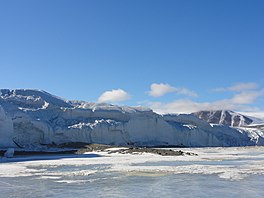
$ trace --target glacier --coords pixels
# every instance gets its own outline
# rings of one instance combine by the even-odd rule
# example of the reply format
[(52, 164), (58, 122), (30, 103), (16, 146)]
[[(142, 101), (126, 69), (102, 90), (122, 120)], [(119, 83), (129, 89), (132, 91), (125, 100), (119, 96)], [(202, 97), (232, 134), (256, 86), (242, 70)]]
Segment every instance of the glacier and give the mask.
[(147, 146), (168, 146), (191, 147), (228, 146), (247, 146), (264, 145), (264, 125), (248, 126), (230, 126), (222, 124), (209, 123), (209, 122), (200, 118), (194, 114), (171, 114), (161, 115), (148, 108), (142, 107), (136, 107), (120, 106), (103, 103), (97, 103), (73, 100), (66, 100), (41, 90), (25, 89), (0, 89), (0, 148), (35, 148), (43, 146), (51, 145), (55, 146), (60, 144), (72, 142), (93, 143), (116, 145)]

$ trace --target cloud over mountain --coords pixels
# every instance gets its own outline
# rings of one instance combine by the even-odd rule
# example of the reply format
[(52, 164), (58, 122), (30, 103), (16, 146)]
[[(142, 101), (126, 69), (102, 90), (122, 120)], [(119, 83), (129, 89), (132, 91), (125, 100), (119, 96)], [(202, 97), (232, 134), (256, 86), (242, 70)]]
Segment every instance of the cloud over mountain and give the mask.
[(98, 102), (102, 102), (100, 103), (107, 102), (119, 102), (127, 100), (131, 98), (131, 96), (125, 91), (121, 89), (114, 89), (110, 91), (106, 91), (98, 98)]
[(184, 95), (194, 97), (198, 96), (197, 95), (195, 92), (190, 90), (186, 88), (180, 88), (174, 87), (168, 84), (160, 83), (152, 83), (150, 87), (150, 91), (148, 92), (150, 96), (155, 97), (160, 97), (165, 95), (169, 93), (175, 93), (180, 95)]
[(169, 102), (154, 101), (148, 102), (148, 106), (158, 113), (190, 113), (198, 111), (207, 110), (214, 110), (225, 109), (239, 111), (246, 111), (255, 112), (260, 110), (252, 105), (256, 100), (264, 95), (264, 89), (259, 89), (257, 83), (238, 83), (232, 86), (224, 88), (220, 88), (214, 89), (214, 91), (229, 92), (234, 93), (231, 97), (218, 100), (205, 102), (197, 101), (189, 99), (180, 99)]

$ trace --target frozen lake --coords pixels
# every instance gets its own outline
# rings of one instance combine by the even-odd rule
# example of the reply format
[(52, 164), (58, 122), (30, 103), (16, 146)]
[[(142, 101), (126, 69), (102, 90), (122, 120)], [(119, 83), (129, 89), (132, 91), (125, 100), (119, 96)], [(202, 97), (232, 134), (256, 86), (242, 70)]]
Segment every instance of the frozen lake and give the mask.
[(264, 147), (238, 147), (234, 148), (199, 148), (183, 149), (181, 150), (197, 153), (199, 156), (162, 156), (150, 154), (140, 154), (136, 155), (126, 154), (107, 154), (106, 152), (90, 153), (83, 155), (77, 155), (37, 156), (8, 159), (1, 159), (0, 168), (0, 197), (162, 197), (248, 197), (263, 197), (264, 191)]

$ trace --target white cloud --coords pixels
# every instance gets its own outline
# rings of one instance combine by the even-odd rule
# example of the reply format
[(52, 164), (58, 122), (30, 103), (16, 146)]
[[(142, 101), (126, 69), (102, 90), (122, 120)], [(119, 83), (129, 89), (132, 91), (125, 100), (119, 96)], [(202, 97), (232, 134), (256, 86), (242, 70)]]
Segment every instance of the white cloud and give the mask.
[(250, 105), (259, 97), (264, 95), (264, 89), (262, 90), (256, 91), (252, 91), (244, 92), (236, 94), (231, 98), (227, 99), (219, 100), (211, 102), (197, 102), (190, 100), (178, 100), (171, 102), (166, 103), (160, 102), (150, 102), (146, 104), (155, 111), (159, 113), (190, 113), (203, 110), (223, 110), (221, 109), (240, 111), (254, 111), (258, 110), (257, 108), (249, 106)]
[(112, 89), (114, 90), (104, 92), (100, 97), (99, 96), (98, 102), (118, 102), (127, 100), (131, 98), (131, 97), (128, 93), (121, 89)]
[(264, 119), (264, 111), (257, 111), (259, 110), (252, 112), (244, 111), (246, 112), (238, 112), (244, 115), (250, 116), (262, 119)]
[(197, 97), (199, 95), (197, 93), (186, 88), (176, 88), (176, 89), (175, 93), (183, 95), (185, 95), (193, 97)]
[(216, 91), (230, 91), (239, 92), (249, 90), (254, 90), (258, 88), (256, 87), (258, 87), (256, 83), (255, 83), (249, 82), (251, 83), (238, 83), (232, 86), (224, 88), (217, 88), (213, 90)]
[(178, 100), (171, 102), (167, 103), (157, 102), (153, 102), (149, 103), (150, 108), (152, 108), (155, 112), (162, 113), (190, 113), (199, 111), (204, 110), (210, 110), (229, 109), (233, 109), (234, 107), (234, 105), (229, 103), (228, 101), (222, 100), (224, 101), (208, 102), (197, 102), (190, 100)]
[(159, 83), (161, 84), (153, 83), (150, 88), (149, 95), (155, 97), (160, 97), (168, 93), (174, 92), (175, 90), (176, 89), (168, 84), (167, 84)]
[(160, 97), (169, 93), (174, 93), (184, 95), (195, 97), (198, 95), (193, 91), (190, 90), (186, 88), (177, 88), (172, 86), (168, 84), (161, 83), (157, 84), (158, 83), (152, 83), (150, 87), (150, 91), (148, 92), (150, 96), (155, 97)]
[(232, 98), (232, 102), (236, 104), (250, 104), (254, 102), (257, 98), (263, 95), (264, 95), (264, 90), (260, 90), (256, 91), (245, 91), (237, 94)]

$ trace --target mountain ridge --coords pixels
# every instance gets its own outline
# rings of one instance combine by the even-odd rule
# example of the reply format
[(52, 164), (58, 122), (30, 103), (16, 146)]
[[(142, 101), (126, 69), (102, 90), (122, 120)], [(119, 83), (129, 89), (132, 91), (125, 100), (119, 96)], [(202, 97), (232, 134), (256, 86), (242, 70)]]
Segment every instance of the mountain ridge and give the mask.
[(66, 100), (43, 91), (39, 90), (20, 89), (16, 90), (1, 89), (0, 92), (0, 147), (15, 147), (18, 145), (23, 148), (35, 148), (47, 145), (57, 145), (63, 143), (74, 142), (99, 143), (117, 145), (160, 146), (185, 146), (189, 147), (196, 146), (243, 146), (264, 145), (264, 134), (262, 128), (254, 128), (232, 127), (225, 125), (217, 124), (213, 125), (193, 114), (168, 115), (161, 115), (154, 112), (150, 108), (138, 107), (120, 106), (103, 103), (95, 103), (91, 102)]
[(252, 119), (249, 117), (233, 111), (229, 110), (218, 110), (212, 111), (208, 110), (210, 111), (201, 111), (193, 113), (191, 114), (193, 114), (209, 123), (218, 124), (222, 124), (234, 127), (240, 127), (249, 125), (253, 123), (253, 119)]

